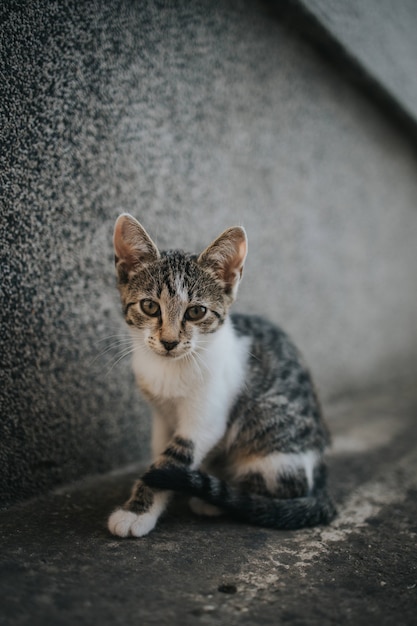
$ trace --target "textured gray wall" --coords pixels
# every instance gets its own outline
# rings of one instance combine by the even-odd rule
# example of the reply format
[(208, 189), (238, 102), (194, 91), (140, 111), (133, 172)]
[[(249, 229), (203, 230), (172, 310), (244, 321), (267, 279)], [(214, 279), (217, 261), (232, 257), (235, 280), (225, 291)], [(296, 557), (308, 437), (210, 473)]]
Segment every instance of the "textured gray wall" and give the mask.
[(319, 21), (338, 41), (351, 57), (391, 95), (409, 115), (417, 119), (417, 74), (416, 70), (417, 54), (417, 39), (416, 35), (417, 19), (417, 6), (415, 0), (338, 0), (334, 3), (330, 0), (296, 0), (315, 16)]
[(126, 333), (115, 287), (111, 243), (112, 226), (120, 208), (137, 216), (162, 247), (178, 246), (199, 251), (224, 227), (240, 222), (248, 228), (250, 251), (237, 309), (266, 314), (289, 330), (304, 352), (325, 398), (406, 374), (417, 361), (417, 293), (414, 274), (417, 264), (417, 164), (412, 147), (383, 117), (264, 8), (255, 2), (214, 1), (162, 3), (47, 1), (36, 0), (2, 16), (1, 37), (1, 231), (1, 371), (0, 473), (2, 502), (23, 498), (61, 482), (145, 457), (147, 446), (147, 412), (135, 389), (128, 359), (117, 362), (116, 334)]

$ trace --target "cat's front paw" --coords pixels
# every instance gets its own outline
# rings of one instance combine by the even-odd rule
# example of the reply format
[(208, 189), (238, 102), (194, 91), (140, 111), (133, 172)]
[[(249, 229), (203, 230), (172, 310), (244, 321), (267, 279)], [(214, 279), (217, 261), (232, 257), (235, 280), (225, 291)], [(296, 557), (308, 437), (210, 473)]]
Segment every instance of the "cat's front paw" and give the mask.
[(158, 518), (155, 514), (148, 512), (142, 514), (138, 514), (122, 509), (118, 509), (110, 515), (108, 522), (108, 530), (114, 535), (121, 537), (126, 537), (130, 536), (137, 537), (141, 537), (147, 535), (155, 526)]

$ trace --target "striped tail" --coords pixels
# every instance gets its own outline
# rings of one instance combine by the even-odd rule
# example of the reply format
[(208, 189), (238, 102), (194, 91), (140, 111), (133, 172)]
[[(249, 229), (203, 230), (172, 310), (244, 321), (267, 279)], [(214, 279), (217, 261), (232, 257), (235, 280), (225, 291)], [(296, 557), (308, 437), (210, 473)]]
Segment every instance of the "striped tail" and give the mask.
[(149, 487), (170, 490), (197, 497), (213, 505), (217, 506), (235, 518), (255, 525), (285, 530), (291, 530), (323, 524), (328, 524), (336, 516), (336, 509), (329, 495), (323, 490), (316, 495), (289, 499), (277, 499), (240, 490), (217, 478), (199, 471), (193, 471), (177, 466), (168, 466), (160, 468), (152, 468), (141, 478)]

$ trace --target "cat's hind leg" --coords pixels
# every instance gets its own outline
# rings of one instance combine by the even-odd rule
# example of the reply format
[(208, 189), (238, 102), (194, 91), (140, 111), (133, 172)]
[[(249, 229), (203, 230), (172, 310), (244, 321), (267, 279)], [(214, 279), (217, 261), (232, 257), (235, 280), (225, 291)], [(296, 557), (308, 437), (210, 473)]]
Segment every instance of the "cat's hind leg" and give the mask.
[(223, 511), (219, 508), (215, 506), (210, 504), (199, 498), (194, 497), (189, 499), (189, 505), (192, 512), (198, 515), (203, 516), (209, 516), (213, 517), (222, 515)]

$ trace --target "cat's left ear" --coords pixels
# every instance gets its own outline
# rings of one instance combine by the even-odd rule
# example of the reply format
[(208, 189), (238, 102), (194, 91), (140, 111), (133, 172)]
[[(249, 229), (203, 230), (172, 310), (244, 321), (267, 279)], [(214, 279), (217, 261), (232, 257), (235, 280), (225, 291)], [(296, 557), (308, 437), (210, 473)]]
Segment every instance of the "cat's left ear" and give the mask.
[(113, 240), (114, 246), (116, 268), (121, 282), (127, 282), (129, 275), (141, 267), (149, 263), (156, 261), (160, 256), (159, 252), (156, 246), (141, 224), (129, 214), (125, 213), (119, 216), (115, 224)]
[(232, 227), (223, 232), (198, 258), (198, 262), (201, 266), (210, 270), (224, 283), (226, 292), (234, 298), (242, 275), (244, 263), (246, 258), (248, 246), (246, 232), (242, 227)]

